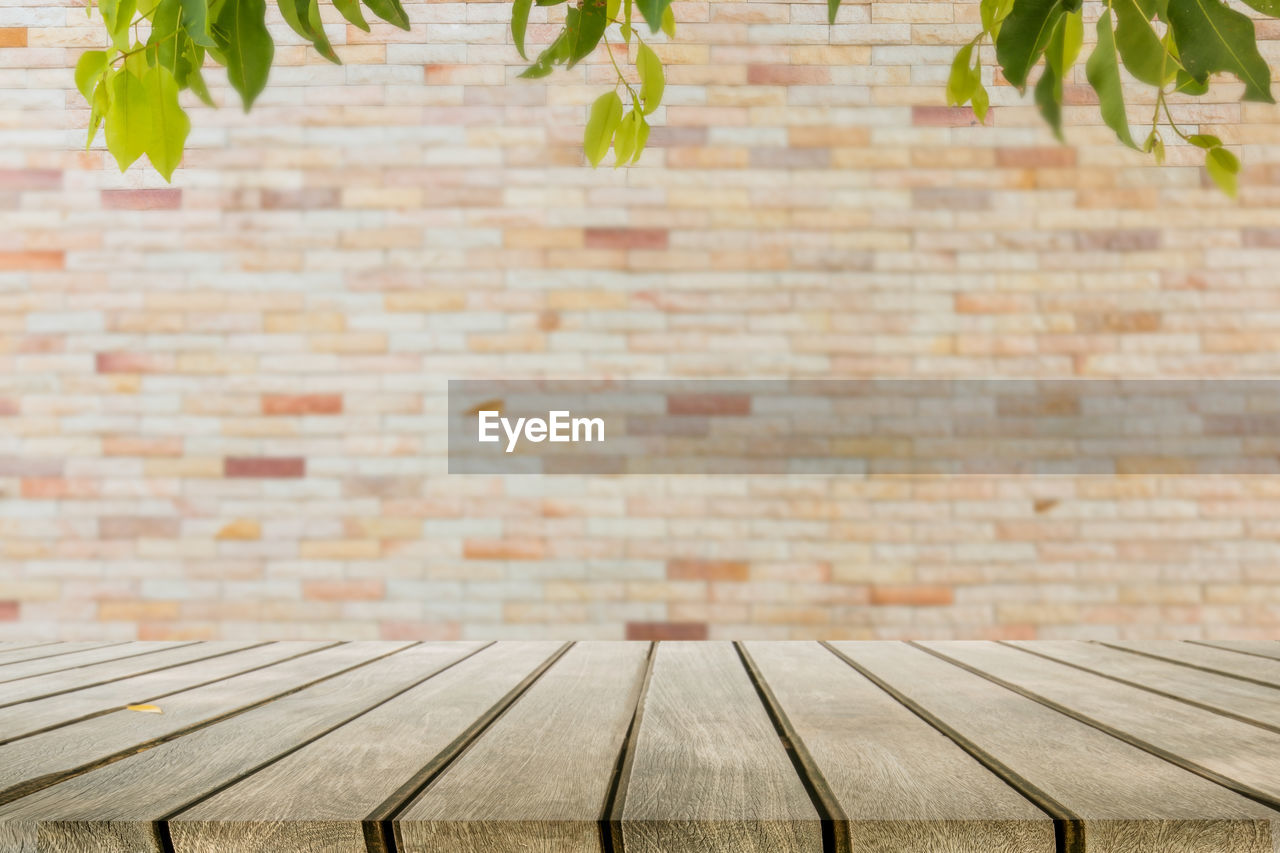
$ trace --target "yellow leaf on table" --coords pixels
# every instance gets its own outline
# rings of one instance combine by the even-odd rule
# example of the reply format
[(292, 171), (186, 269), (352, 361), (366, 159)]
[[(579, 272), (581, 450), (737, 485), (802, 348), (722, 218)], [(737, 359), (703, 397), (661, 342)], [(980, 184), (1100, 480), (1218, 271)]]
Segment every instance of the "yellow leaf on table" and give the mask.
[(135, 705), (128, 705), (125, 709), (132, 711), (146, 713), (160, 714), (163, 713), (162, 709), (157, 706), (149, 704), (139, 704)]

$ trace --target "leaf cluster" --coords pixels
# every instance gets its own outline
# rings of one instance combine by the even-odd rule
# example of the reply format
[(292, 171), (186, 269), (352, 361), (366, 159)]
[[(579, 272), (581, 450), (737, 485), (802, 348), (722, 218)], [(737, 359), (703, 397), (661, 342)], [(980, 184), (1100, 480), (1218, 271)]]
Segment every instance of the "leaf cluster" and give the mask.
[[(90, 105), (89, 144), (105, 125), (107, 147), (123, 171), (145, 154), (167, 180), (181, 160), (191, 125), (177, 95), (186, 89), (212, 104), (202, 71), (208, 61), (224, 66), (247, 111), (265, 88), (276, 50), (266, 24), (267, 0), (85, 0), (103, 20), (105, 49), (86, 51), (76, 67), (76, 85)], [(1174, 121), (1168, 97), (1205, 95), (1214, 74), (1231, 74), (1243, 83), (1243, 100), (1273, 103), (1270, 67), (1259, 52), (1253, 19), (1219, 0), (1089, 0), (1102, 5), (1083, 76), (1095, 94), (1101, 118), (1122, 144), (1164, 161), (1166, 128), (1187, 144), (1203, 150), (1207, 172), (1226, 193), (1235, 195), (1241, 163), (1216, 135), (1185, 131)], [(641, 31), (674, 37), (676, 24), (669, 0), (513, 0), (511, 26), (513, 43), (527, 60), (527, 29), (532, 8), (565, 5), (562, 26), (520, 76), (539, 79), (560, 68), (572, 68), (602, 48), (617, 73), (615, 86), (591, 104), (582, 142), (587, 160), (595, 167), (613, 150), (617, 166), (637, 162), (650, 134), (649, 118), (661, 106), (666, 89), (665, 65)], [(993, 54), (1002, 77), (1022, 92), (1031, 87), (1041, 115), (1060, 140), (1064, 133), (1063, 109), (1085, 41), (1083, 0), (979, 0), (981, 30), (956, 52), (945, 91), (949, 105), (969, 105), (984, 123), (992, 102), (982, 59)], [(340, 61), (321, 24), (320, 0), (276, 0), (284, 20), (323, 57)], [(348, 23), (368, 32), (370, 15), (406, 30), (410, 23), (400, 0), (328, 0)], [(1125, 98), (1125, 75), (1153, 89), (1154, 112), (1145, 136), (1135, 135)], [(1280, 18), (1280, 0), (1241, 0), (1262, 15)], [(841, 0), (828, 0), (829, 19), (836, 21)]]

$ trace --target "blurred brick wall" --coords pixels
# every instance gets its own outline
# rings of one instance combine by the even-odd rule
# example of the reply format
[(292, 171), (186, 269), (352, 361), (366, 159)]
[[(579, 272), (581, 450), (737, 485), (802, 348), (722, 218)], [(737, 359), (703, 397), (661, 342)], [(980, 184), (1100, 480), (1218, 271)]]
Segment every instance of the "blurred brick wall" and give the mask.
[(1280, 369), (1280, 108), (1239, 104), (1229, 82), (1207, 104), (1175, 106), (1182, 121), (1236, 143), (1248, 166), (1239, 205), (1210, 190), (1184, 147), (1160, 170), (1116, 146), (1079, 84), (1069, 89), (1070, 148), (1056, 146), (1031, 108), (1002, 86), (988, 129), (940, 103), (953, 47), (976, 31), (976, 3), (851, 3), (828, 29), (824, 3), (676, 2), (680, 40), (658, 50), (671, 64), (667, 102), (640, 168), (584, 169), (579, 146), (585, 104), (612, 82), (609, 62), (597, 60), (542, 82), (517, 81), (505, 2), (410, 3), (413, 30), (350, 31), (326, 8), (345, 67), (328, 66), (283, 32), (273, 84), (249, 117), (216, 85), (223, 110), (193, 109), (192, 150), (171, 188), (140, 166), (121, 177), (100, 151), (82, 152), (86, 113), (68, 69), (96, 36), (77, 0), (0, 7), (0, 637), (515, 637), (1280, 636), (1280, 482), (1273, 478), (511, 478), (451, 478), (444, 474), (444, 389), (448, 377), (869, 377), (1275, 376)]

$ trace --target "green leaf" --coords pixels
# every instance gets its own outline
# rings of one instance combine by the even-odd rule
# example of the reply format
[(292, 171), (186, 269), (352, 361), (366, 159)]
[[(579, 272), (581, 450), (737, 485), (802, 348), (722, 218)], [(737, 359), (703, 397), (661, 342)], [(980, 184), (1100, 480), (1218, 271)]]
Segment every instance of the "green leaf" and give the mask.
[(1083, 42), (1083, 14), (1079, 11), (1064, 14), (1046, 52), (1046, 61), (1050, 63), (1061, 79), (1065, 80), (1079, 55)]
[(989, 95), (985, 87), (979, 85), (972, 95), (972, 108), (975, 116), (981, 123), (985, 124), (985, 119), (989, 110)]
[(77, 62), (75, 73), (75, 83), (78, 90), (87, 101), (91, 101), (95, 90), (108, 65), (109, 59), (107, 52), (100, 50), (91, 50), (83, 53)]
[(550, 74), (555, 64), (562, 62), (566, 52), (567, 36), (563, 30), (552, 43), (540, 54), (535, 62), (518, 76), (527, 79), (535, 79), (544, 77)]
[(610, 91), (599, 97), (592, 106), (584, 134), (584, 148), (587, 158), (594, 168), (598, 166), (608, 151), (616, 130), (622, 118), (623, 106), (620, 98), (616, 91)]
[(189, 40), (182, 26), (183, 10), (183, 0), (161, 0), (151, 10), (152, 27), (147, 42), (149, 64), (160, 64), (172, 70), (176, 70), (179, 56), (185, 49), (185, 45)]
[(601, 40), (608, 23), (606, 15), (606, 0), (583, 0), (577, 9), (570, 9), (566, 17), (566, 29), (569, 46), (569, 59), (567, 67), (571, 67), (594, 51)]
[[(240, 93), (246, 113), (265, 87), (274, 55), (274, 44), (265, 24), (265, 0), (227, 0), (219, 14), (214, 32), (224, 57), (230, 83)], [(282, 7), (290, 5), (292, 0), (286, 0)]]
[(370, 28), (362, 12), (359, 0), (333, 0), (333, 4), (339, 12), (349, 23), (365, 32), (369, 32)]
[(621, 8), (621, 0), (607, 0), (606, 7), (606, 16), (611, 23), (616, 20)]
[(1067, 60), (1070, 56), (1071, 40), (1067, 34), (1069, 21), (1072, 15), (1060, 16), (1051, 36), (1046, 52), (1046, 60), (1042, 74), (1035, 91), (1035, 99), (1042, 115), (1060, 141), (1063, 141), (1062, 113), (1063, 95), (1063, 75)]
[(641, 82), (641, 88), (640, 93), (643, 104), (643, 114), (648, 115), (657, 110), (661, 103), (665, 89), (665, 75), (663, 65), (654, 51), (648, 45), (641, 43), (638, 48), (636, 66)]
[(1137, 149), (1127, 118), (1114, 33), (1112, 27), (1111, 9), (1106, 9), (1097, 23), (1097, 44), (1086, 65), (1086, 77), (1098, 96), (1102, 119), (1114, 131), (1121, 142), (1131, 148)]
[(840, 0), (827, 0), (829, 24), (834, 24), (836, 20), (840, 5)]
[(150, 132), (150, 104), (147, 90), (140, 76), (148, 70), (141, 54), (135, 54), (126, 61), (124, 67), (114, 72), (110, 79), (111, 92), (110, 107), (105, 117), (107, 147), (123, 173), (145, 153)]
[(1162, 86), (1168, 76), (1178, 65), (1166, 59), (1166, 51), (1151, 25), (1152, 7), (1140, 5), (1139, 0), (1113, 0), (1116, 17), (1115, 41), (1122, 64), (1136, 79), (1151, 86)]
[(1218, 147), (1208, 150), (1206, 157), (1206, 168), (1209, 175), (1224, 193), (1232, 198), (1236, 198), (1238, 194), (1238, 176), (1240, 169), (1240, 163), (1237, 157), (1225, 148)]
[(1207, 150), (1223, 146), (1220, 138), (1216, 136), (1207, 134), (1195, 134), (1188, 137), (1187, 141), (1194, 146)]
[(656, 33), (662, 28), (663, 16), (672, 0), (636, 0), (636, 5), (649, 26), (651, 31)]
[(1227, 7), (1218, 0), (1169, 0), (1168, 21), (1178, 46), (1182, 63), (1190, 75), (1199, 79), (1216, 72), (1225, 71), (1235, 74), (1245, 85), (1244, 99), (1271, 103), (1275, 102), (1270, 90), (1270, 68), (1258, 51), (1254, 23), (1243, 14)]
[(1050, 125), (1056, 138), (1060, 141), (1064, 140), (1062, 121), (1062, 106), (1063, 94), (1062, 79), (1056, 70), (1050, 66), (1046, 65), (1035, 90), (1035, 100), (1045, 121)]
[(512, 13), (511, 28), (514, 42), (521, 57), (527, 59), (525, 47), (525, 39), (528, 19), (532, 5), (532, 0), (515, 0)]
[(1272, 17), (1280, 17), (1280, 0), (1242, 0), (1249, 6), (1265, 15)]
[(661, 19), (661, 31), (669, 38), (674, 38), (676, 34), (676, 24), (674, 14), (668, 5), (663, 11)]
[(1015, 0), (981, 0), (980, 7), (980, 15), (984, 32), (991, 34), (994, 40), (998, 35), (1002, 22), (1007, 18), (1013, 7)]
[(208, 7), (207, 0), (181, 0), (182, 15), (181, 22), (183, 28), (190, 39), (195, 43), (206, 48), (214, 46), (214, 43), (209, 32)]
[(616, 158), (615, 169), (629, 163), (635, 152), (636, 140), (640, 116), (634, 109), (624, 116), (620, 122), (614, 136), (614, 149)]
[(149, 127), (145, 147), (145, 151), (154, 167), (167, 181), (171, 181), (173, 173), (182, 159), (185, 143), (190, 131), (190, 123), (178, 100), (178, 86), (172, 73), (165, 67), (158, 65), (150, 68), (142, 78), (143, 85), (149, 105)]
[(1165, 161), (1165, 147), (1162, 139), (1156, 130), (1152, 130), (1145, 142), (1143, 148), (1144, 153), (1149, 153), (1153, 155), (1157, 165), (1163, 165)]
[(1064, 13), (1063, 0), (1018, 0), (1001, 26), (999, 36), (996, 42), (997, 58), (1007, 80), (1024, 92), (1029, 73), (1047, 47), (1051, 36)]
[(136, 0), (99, 0), (98, 7), (113, 43), (118, 49), (125, 50), (129, 49), (128, 30), (136, 14)]
[(947, 103), (951, 106), (959, 106), (969, 102), (980, 83), (980, 73), (976, 74), (972, 64), (972, 59), (975, 43), (971, 42), (959, 50), (952, 63), (946, 90)]
[(299, 19), (307, 30), (308, 36), (313, 46), (321, 56), (336, 64), (341, 64), (340, 60), (333, 48), (323, 26), (319, 10), (319, 0), (296, 0)]
[(364, 0), (364, 4), (379, 18), (403, 30), (409, 31), (410, 25), (407, 14), (399, 0)]
[(86, 145), (86, 150), (92, 145), (105, 118), (110, 111), (111, 99), (111, 86), (108, 79), (104, 79), (97, 87), (93, 93)]
[(638, 161), (645, 148), (650, 132), (650, 127), (643, 115), (639, 115), (638, 120), (639, 124), (636, 132), (635, 147), (635, 151), (630, 162), (634, 163)]

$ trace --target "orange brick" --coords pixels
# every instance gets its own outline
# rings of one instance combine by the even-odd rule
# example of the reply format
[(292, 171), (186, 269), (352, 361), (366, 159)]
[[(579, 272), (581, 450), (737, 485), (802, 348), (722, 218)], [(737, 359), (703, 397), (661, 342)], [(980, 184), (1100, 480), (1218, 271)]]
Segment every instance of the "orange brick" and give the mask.
[(944, 606), (954, 603), (954, 592), (952, 587), (932, 585), (906, 585), (904, 586), (872, 586), (870, 593), (870, 600), (873, 605), (931, 606)]
[(239, 519), (229, 523), (220, 529), (214, 538), (220, 541), (254, 541), (261, 539), (261, 527), (258, 521), (247, 519)]
[(358, 581), (310, 581), (303, 584), (304, 597), (311, 600), (330, 601), (379, 600), (385, 596), (385, 583), (378, 580), (362, 580)]
[(65, 267), (65, 253), (60, 251), (0, 251), (0, 271), (39, 271), (60, 270)]
[(482, 540), (467, 540), (464, 544), (464, 555), (467, 559), (488, 560), (537, 560), (545, 558), (546, 549), (545, 543), (539, 540), (519, 540), (507, 539), (498, 541)]
[(662, 641), (679, 641), (706, 640), (709, 634), (708, 625), (704, 622), (628, 622), (626, 626), (626, 639), (631, 640)]
[(667, 562), (667, 578), (674, 580), (737, 581), (747, 581), (749, 576), (749, 566), (746, 562), (729, 561), (686, 559), (674, 559)]
[(18, 28), (9, 27), (11, 28), (0, 28), (0, 48), (17, 47), (26, 47), (28, 43), (28, 39), (27, 28), (16, 27)]
[(280, 395), (273, 394), (262, 397), (262, 412), (266, 415), (334, 415), (343, 413), (343, 396), (334, 394)]

